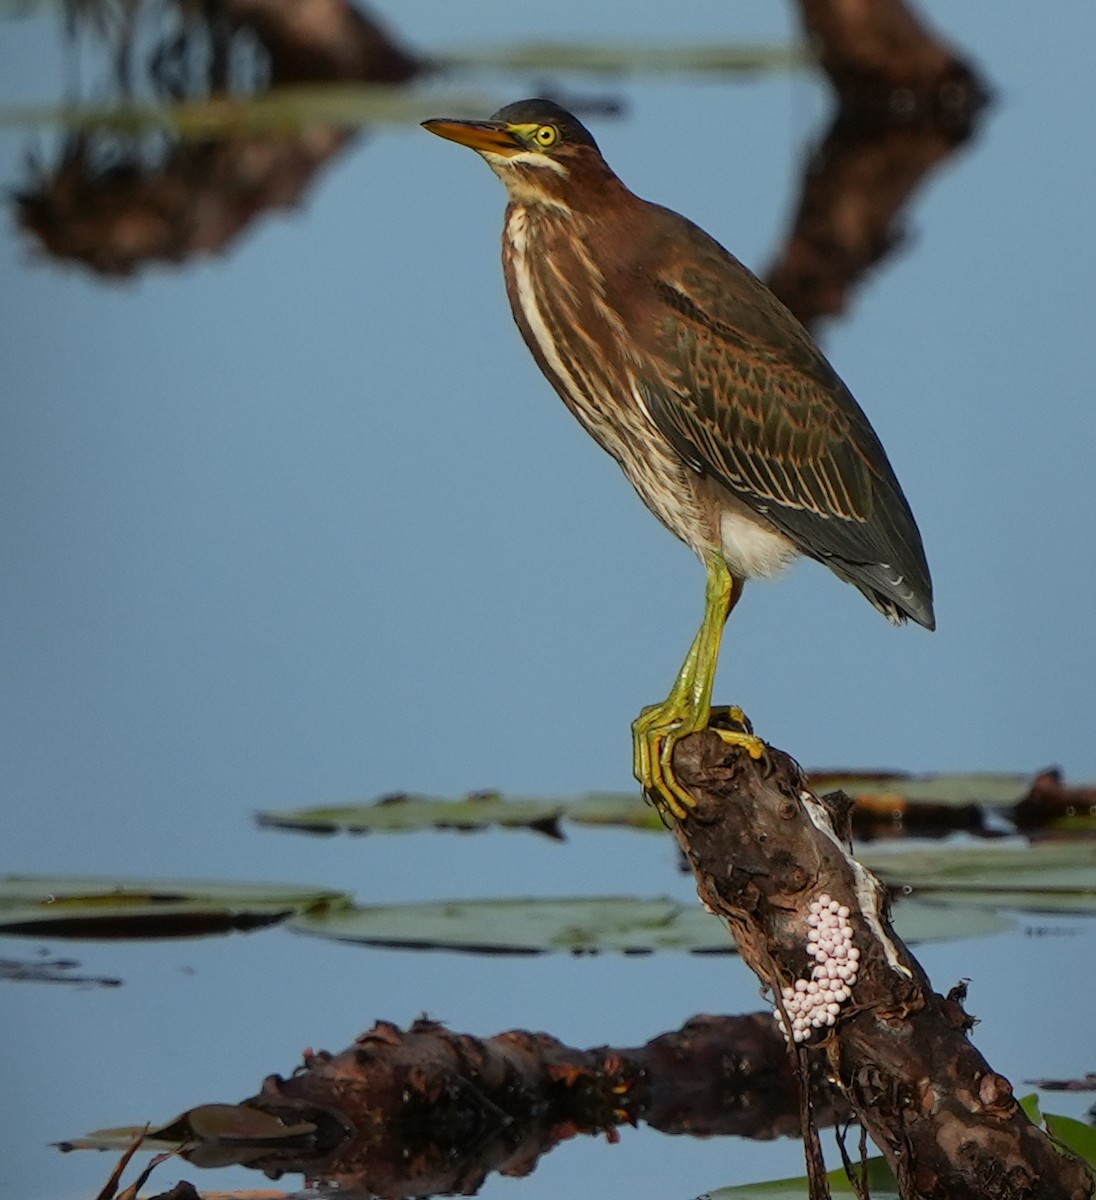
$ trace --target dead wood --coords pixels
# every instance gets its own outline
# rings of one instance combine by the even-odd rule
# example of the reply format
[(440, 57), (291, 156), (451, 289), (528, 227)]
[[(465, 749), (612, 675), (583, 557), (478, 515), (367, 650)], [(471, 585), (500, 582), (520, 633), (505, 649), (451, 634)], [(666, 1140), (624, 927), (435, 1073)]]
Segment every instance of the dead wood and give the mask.
[(744, 959), (778, 1000), (790, 1028), (783, 990), (810, 979), (817, 962), (808, 951), (812, 903), (829, 897), (842, 907), (857, 961), (856, 978), (831, 1027), (812, 1029), (792, 1053), (802, 1073), (824, 1062), (895, 1172), (904, 1200), (1066, 1200), (1085, 1200), (1093, 1195), (1094, 1179), (1082, 1162), (1063, 1152), (1023, 1114), (1008, 1080), (993, 1070), (968, 1039), (972, 1023), (957, 996), (941, 997), (891, 927), (884, 888), (847, 852), (848, 802), (841, 796), (820, 799), (812, 793), (797, 763), (781, 751), (771, 750), (770, 772), (707, 730), (681, 741), (673, 759), (677, 778), (694, 796), (698, 805), (674, 830), (696, 876), (700, 899), (727, 922)]

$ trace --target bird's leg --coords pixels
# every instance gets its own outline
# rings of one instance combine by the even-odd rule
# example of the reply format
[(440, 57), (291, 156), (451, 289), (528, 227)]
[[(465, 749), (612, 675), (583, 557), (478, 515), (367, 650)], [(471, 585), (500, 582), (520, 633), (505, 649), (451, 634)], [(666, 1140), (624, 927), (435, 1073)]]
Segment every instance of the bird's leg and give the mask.
[[(708, 571), (704, 619), (668, 697), (663, 703), (645, 708), (633, 724), (634, 772), (644, 790), (658, 802), (663, 802), (677, 820), (684, 818), (689, 808), (695, 807), (695, 799), (676, 781), (672, 768), (672, 753), (677, 742), (689, 734), (708, 727), (711, 713), (711, 700), (724, 624), (741, 592), (741, 584), (734, 580), (722, 556), (713, 554), (705, 560)], [(765, 744), (750, 732), (716, 730), (720, 737), (730, 744), (742, 746), (754, 759), (765, 756)], [(749, 731), (749, 725), (741, 711), (736, 709), (730, 715)]]

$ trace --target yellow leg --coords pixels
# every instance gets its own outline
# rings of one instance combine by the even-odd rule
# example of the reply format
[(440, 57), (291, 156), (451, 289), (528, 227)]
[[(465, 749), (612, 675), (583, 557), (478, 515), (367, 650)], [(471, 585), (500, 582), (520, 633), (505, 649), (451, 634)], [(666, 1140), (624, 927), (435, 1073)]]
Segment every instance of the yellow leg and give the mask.
[[(663, 703), (646, 707), (633, 725), (634, 772), (641, 785), (656, 803), (663, 803), (677, 820), (683, 819), (696, 802), (676, 780), (672, 768), (672, 756), (675, 745), (682, 738), (707, 727), (710, 721), (712, 693), (724, 623), (741, 593), (741, 585), (734, 580), (722, 556), (712, 555), (705, 561), (708, 571), (704, 619), (668, 697)], [(753, 758), (761, 759), (766, 753), (765, 743), (751, 733), (717, 730), (721, 738), (730, 744), (742, 746)], [(740, 710), (732, 710), (732, 716), (749, 728)]]

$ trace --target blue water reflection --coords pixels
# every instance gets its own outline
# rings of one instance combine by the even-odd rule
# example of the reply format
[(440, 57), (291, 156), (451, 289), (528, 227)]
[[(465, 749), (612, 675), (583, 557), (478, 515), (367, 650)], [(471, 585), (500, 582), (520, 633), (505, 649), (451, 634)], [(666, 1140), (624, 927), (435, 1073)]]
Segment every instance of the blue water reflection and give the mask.
[[(511, 326), (496, 255), (504, 196), (489, 172), (410, 126), (378, 129), (323, 177), (304, 210), (260, 224), (226, 257), (112, 286), (41, 260), (10, 225), (0, 240), (0, 636), (3, 640), (3, 870), (275, 879), (349, 888), (366, 901), (509, 893), (681, 891), (669, 842), (585, 833), (563, 848), (524, 836), (306, 841), (251, 829), (251, 812), (408, 789), (447, 795), (489, 785), (518, 793), (555, 794), (630, 786), (628, 725), (640, 705), (663, 695), (699, 616), (701, 569), (648, 515), (547, 388)], [(854, 593), (811, 564), (748, 592), (730, 629), (718, 697), (743, 703), (761, 732), (808, 765), (1033, 770), (1056, 761), (1074, 778), (1096, 778), (1092, 445), (1093, 140), (1090, 7), (985, 9), (922, 5), (981, 62), (1001, 97), (982, 139), (934, 181), (909, 217), (916, 247), (858, 293), (852, 318), (827, 330), (825, 347), (880, 431), (920, 522), (937, 586), (939, 633), (890, 629)], [(25, 986), (0, 988), (18, 1100), (17, 1142), (0, 1161), (0, 1192), (41, 1198), (91, 1196), (109, 1171), (100, 1156), (58, 1158), (44, 1143), (100, 1125), (167, 1117), (193, 1103), (248, 1094), (268, 1071), (290, 1069), (303, 1044), (340, 1048), (377, 1016), (405, 1022), (422, 1010), (477, 1034), (526, 1025), (577, 1043), (638, 1042), (698, 1011), (757, 1008), (756, 984), (736, 960), (488, 960), (364, 951), (275, 934), (189, 945), (80, 947), (88, 971), (123, 976), (126, 987), (97, 993)], [(729, 83), (691, 79), (604, 81), (627, 100), (628, 115), (594, 129), (616, 171), (639, 193), (687, 213), (752, 265), (768, 262), (788, 220), (801, 154), (827, 113), (824, 87), (802, 74)], [(1005, 938), (923, 954), (940, 987), (971, 974), (979, 1046), (1011, 1078), (1071, 1073), (1077, 1050), (1025, 1022), (1053, 1007), (1056, 1028), (1077, 1030), (1092, 980), (1092, 928), (1055, 920), (1070, 938)], [(666, 12), (621, 5), (480, 6), (474, 30), (461, 7), (403, 4), (400, 32), (418, 46), (545, 36), (789, 39), (792, 21), (783, 6), (739, 5), (722, 19), (701, 3)], [(556, 1151), (530, 1181), (491, 1180), (487, 1194), (557, 1195), (562, 1188), (672, 1196), (799, 1170), (799, 1148), (687, 1142), (634, 1131), (615, 1149), (583, 1141)], [(51, 99), (57, 80), (56, 34), (46, 11), (0, 30), (5, 100)], [(23, 182), (24, 135), (0, 135), (0, 177), (9, 189)], [(502, 103), (536, 88), (502, 73), (475, 82)], [(1072, 956), (1072, 987), (1059, 989), (1063, 952)], [(217, 1186), (255, 1186), (241, 1172)]]

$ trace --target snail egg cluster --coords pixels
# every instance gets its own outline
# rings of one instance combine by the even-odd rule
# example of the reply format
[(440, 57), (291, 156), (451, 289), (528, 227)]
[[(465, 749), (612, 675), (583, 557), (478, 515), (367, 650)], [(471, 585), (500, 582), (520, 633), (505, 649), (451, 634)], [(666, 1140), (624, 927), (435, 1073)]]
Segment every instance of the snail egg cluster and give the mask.
[[(853, 930), (849, 923), (850, 909), (823, 893), (809, 906), (807, 942), (807, 951), (816, 960), (809, 979), (800, 979), (782, 989), (783, 1004), (791, 1023), (791, 1039), (800, 1043), (810, 1037), (813, 1030), (834, 1025), (842, 1003), (849, 999), (857, 977), (859, 950), (852, 944)], [(776, 1019), (787, 1039), (788, 1033), (782, 1013), (776, 1012)]]

